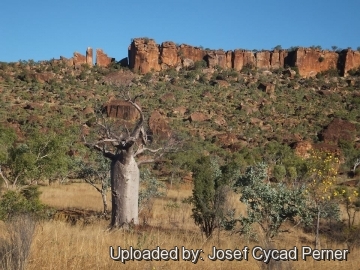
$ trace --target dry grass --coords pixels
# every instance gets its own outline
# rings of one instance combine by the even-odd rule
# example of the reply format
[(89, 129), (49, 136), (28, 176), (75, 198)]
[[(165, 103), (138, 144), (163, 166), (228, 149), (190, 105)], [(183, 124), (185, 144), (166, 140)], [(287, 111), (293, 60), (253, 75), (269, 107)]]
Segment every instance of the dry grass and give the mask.
[[(213, 246), (219, 249), (241, 249), (245, 246), (253, 247), (257, 245), (267, 248), (264, 243), (250, 243), (236, 235), (232, 235), (226, 232), (216, 233), (212, 239), (205, 241), (191, 218), (191, 206), (182, 203), (182, 199), (188, 197), (192, 192), (188, 189), (169, 190), (167, 197), (155, 200), (152, 211), (141, 214), (151, 226), (144, 226), (129, 232), (119, 231), (106, 232), (108, 221), (99, 221), (87, 226), (78, 225), (74, 226), (64, 222), (56, 221), (45, 222), (37, 226), (29, 258), (28, 269), (240, 269), (262, 269), (266, 264), (255, 261), (251, 256), (248, 261), (212, 261), (207, 258), (207, 254), (210, 254)], [(142, 249), (153, 249), (158, 246), (163, 249), (171, 249), (176, 246), (180, 248), (184, 246), (188, 249), (204, 249), (203, 255), (204, 261), (199, 261), (196, 265), (184, 260), (174, 261), (131, 261), (124, 264), (109, 258), (109, 246), (127, 248), (132, 247)], [(101, 211), (101, 199), (99, 194), (89, 186), (85, 184), (71, 184), (73, 185), (43, 187), (42, 201), (57, 207), (77, 207)], [(357, 255), (360, 249), (356, 248), (349, 256), (347, 261), (316, 261), (312, 260), (302, 261), (300, 257), (298, 262), (277, 262), (272, 269), (359, 269), (360, 259)], [(313, 236), (293, 228), (291, 233), (282, 233), (271, 245), (279, 249), (298, 247), (311, 244)], [(321, 248), (346, 249), (345, 245), (332, 243), (323, 239)], [(238, 198), (234, 196), (233, 203), (237, 204)], [(239, 205), (240, 211), (244, 210), (243, 206)], [(170, 207), (176, 204), (180, 207)]]
[[(101, 195), (94, 188), (87, 184), (83, 183), (75, 183), (71, 184), (62, 185), (58, 184), (54, 184), (49, 186), (43, 186), (39, 188), (42, 193), (40, 198), (43, 203), (47, 204), (56, 208), (78, 208), (98, 211), (102, 211), (103, 207), (102, 206)], [(108, 196), (110, 199), (110, 191)]]

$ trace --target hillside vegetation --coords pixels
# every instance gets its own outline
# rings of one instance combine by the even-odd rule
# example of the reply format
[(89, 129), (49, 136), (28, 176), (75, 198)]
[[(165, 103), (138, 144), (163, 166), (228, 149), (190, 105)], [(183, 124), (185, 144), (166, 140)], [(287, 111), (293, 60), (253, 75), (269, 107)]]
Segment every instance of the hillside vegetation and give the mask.
[[(137, 74), (117, 63), (104, 67), (82, 65), (73, 68), (58, 60), (35, 62), (30, 60), (13, 63), (0, 63), (0, 192), (0, 218), (5, 221), (0, 225), (6, 227), (13, 213), (41, 213), (41, 225), (36, 226), (27, 266), (31, 269), (61, 269), (67, 268), (80, 269), (118, 268), (121, 263), (112, 261), (107, 257), (109, 245), (133, 246), (142, 249), (159, 245), (164, 248), (186, 245), (190, 248), (204, 248), (209, 254), (213, 245), (220, 249), (260, 245), (273, 246), (280, 249), (314, 244), (316, 218), (307, 225), (297, 220), (285, 219), (282, 227), (271, 236), (273, 243), (265, 236), (261, 236), (261, 227), (254, 228), (257, 239), (248, 234), (238, 235), (240, 222), (229, 233), (218, 224), (212, 237), (207, 241), (192, 218), (191, 193), (194, 183), (204, 178), (196, 168), (212, 168), (201, 158), (208, 157), (216, 161), (222, 174), (222, 182), (245, 174), (251, 165), (266, 164), (267, 174), (263, 181), (272, 186), (282, 184), (289, 188), (306, 185), (304, 192), (311, 193), (317, 206), (323, 205), (324, 197), (341, 208), (338, 220), (328, 209), (327, 214), (318, 218), (322, 248), (351, 249), (348, 262), (289, 262), (285, 268), (291, 264), (292, 269), (327, 268), (336, 264), (336, 268), (353, 269), (359, 264), (354, 254), (359, 251), (359, 219), (357, 215), (359, 208), (360, 152), (360, 69), (351, 71), (346, 78), (339, 76), (336, 71), (330, 70), (308, 78), (299, 77), (296, 68), (288, 69), (264, 70), (246, 66), (241, 71), (207, 68), (205, 61), (194, 62), (194, 66), (178, 70), (172, 69), (144, 74)], [(142, 225), (129, 232), (118, 232), (103, 233), (107, 225), (101, 213), (102, 206), (100, 193), (90, 194), (91, 186), (83, 183), (79, 169), (80, 161), (91, 163), (96, 158), (83, 144), (83, 136), (92, 137), (99, 115), (109, 119), (106, 105), (120, 99), (125, 90), (133, 96), (141, 95), (138, 101), (145, 115), (151, 119), (146, 127), (153, 137), (154, 144), (161, 144), (172, 135), (182, 142), (182, 148), (145, 167), (157, 181), (164, 183), (167, 189), (167, 196), (151, 200), (141, 213)], [(187, 262), (148, 263), (150, 262), (126, 262), (130, 269), (191, 269), (197, 266)], [(248, 213), (245, 198), (239, 203), (242, 189), (237, 193), (231, 192), (230, 208), (234, 209), (236, 215)], [(198, 262), (200, 268), (236, 269), (239, 262)], [(252, 260), (241, 263), (251, 270), (265, 265)], [(42, 195), (25, 188), (42, 184)], [(130, 128), (134, 121), (119, 122)], [(72, 190), (83, 193), (68, 197)], [(20, 207), (10, 212), (9, 204)], [(231, 166), (237, 174), (231, 175), (228, 171)], [(112, 234), (116, 234), (117, 243), (113, 243)], [(116, 113), (114, 118), (122, 118), (121, 113)], [(311, 186), (311, 180), (320, 184)], [(71, 256), (75, 249), (80, 253)], [(0, 237), (9, 237), (1, 233)], [(169, 239), (166, 243), (160, 239)]]

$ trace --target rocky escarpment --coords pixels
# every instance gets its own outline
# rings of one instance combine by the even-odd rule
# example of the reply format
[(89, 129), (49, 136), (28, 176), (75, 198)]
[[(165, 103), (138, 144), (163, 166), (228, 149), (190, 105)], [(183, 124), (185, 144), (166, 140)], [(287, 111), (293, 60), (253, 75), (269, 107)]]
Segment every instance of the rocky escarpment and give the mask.
[(166, 41), (159, 45), (153, 39), (145, 38), (135, 38), (131, 43), (128, 50), (129, 62), (129, 67), (136, 72), (143, 74), (153, 71), (163, 70), (169, 68), (178, 68), (191, 66), (198, 61), (205, 60), (208, 67), (220, 67), (224, 69), (233, 69), (239, 71), (245, 67), (264, 69), (274, 69), (288, 67), (297, 67), (300, 76), (305, 77), (313, 76), (320, 72), (331, 70), (338, 70), (340, 74), (346, 76), (349, 70), (360, 67), (360, 52), (354, 51), (349, 49), (339, 52), (324, 50), (320, 50), (316, 48), (297, 48), (291, 51), (285, 50), (260, 51), (256, 52), (247, 50), (236, 50), (232, 51), (214, 50), (207, 50), (185, 44), (177, 46), (174, 42)]
[[(204, 48), (184, 44), (178, 45), (171, 41), (168, 41), (158, 44), (153, 39), (147, 38), (134, 38), (128, 49), (128, 59), (123, 59), (120, 61), (121, 65), (128, 65), (135, 73), (145, 74), (149, 72), (164, 70), (171, 68), (188, 68), (195, 65), (198, 61), (205, 61), (208, 68), (219, 67), (223, 69), (232, 69), (239, 71), (245, 67), (250, 68), (265, 69), (267, 70), (290, 67), (296, 67), (301, 77), (310, 77), (322, 72), (330, 70), (335, 70), (343, 76), (347, 76), (349, 70), (360, 68), (360, 52), (349, 49), (338, 51), (321, 50), (317, 48), (297, 48), (293, 50), (271, 50), (254, 51), (239, 49), (231, 51), (203, 49)], [(93, 65), (93, 50), (89, 47), (86, 52), (86, 56), (76, 52), (72, 58), (68, 59), (60, 56), (60, 60), (70, 66), (78, 66), (84, 64)], [(107, 56), (101, 49), (96, 49), (96, 66), (108, 67), (115, 59)]]
[[(62, 56), (60, 56), (60, 61), (64, 62), (67, 65), (76, 67), (85, 64), (89, 65), (91, 68), (93, 65), (93, 51), (91, 47), (88, 47), (86, 51), (86, 56), (83, 55), (78, 52), (74, 52), (73, 57), (68, 59)], [(104, 53), (102, 49), (97, 49), (96, 52), (96, 64), (97, 66), (106, 67), (110, 65), (110, 63), (114, 62), (116, 60), (113, 58), (109, 57)]]

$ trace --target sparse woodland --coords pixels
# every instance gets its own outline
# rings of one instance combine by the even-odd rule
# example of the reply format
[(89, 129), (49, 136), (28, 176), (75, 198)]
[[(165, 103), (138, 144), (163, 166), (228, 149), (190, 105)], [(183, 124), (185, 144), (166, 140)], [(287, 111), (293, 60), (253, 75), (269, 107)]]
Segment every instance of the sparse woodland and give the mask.
[[(35, 62), (31, 60), (0, 64), (0, 269), (133, 269), (239, 269), (239, 265), (247, 269), (357, 269), (360, 259), (356, 255), (360, 250), (360, 69), (351, 71), (345, 79), (332, 70), (302, 79), (294, 70), (280, 69), (268, 71), (246, 66), (240, 72), (218, 68), (208, 69), (203, 61), (196, 62), (193, 67), (179, 70), (171, 69), (139, 75), (114, 62), (108, 68), (83, 65), (72, 69), (60, 61)], [(249, 261), (199, 261), (196, 265), (186, 261), (129, 261), (124, 265), (109, 258), (109, 245), (142, 249), (184, 247), (203, 250), (208, 255), (213, 247), (228, 249), (257, 246), (267, 248), (288, 249), (305, 245), (325, 249), (350, 249), (348, 261), (298, 261), (263, 263), (250, 258)], [(101, 154), (107, 155), (109, 149), (115, 149), (115, 155), (132, 147), (133, 154), (146, 148), (157, 149), (166, 148), (174, 137), (182, 145), (160, 153), (150, 151), (138, 159), (140, 177), (138, 215), (133, 221), (126, 219), (126, 229), (112, 219), (113, 230), (108, 230), (114, 203), (114, 192), (110, 175), (110, 164)], [(123, 100), (124, 92), (138, 99), (129, 103), (142, 114), (132, 118), (130, 109), (124, 111), (129, 119), (121, 119), (119, 106), (113, 116), (104, 108), (114, 100)], [(127, 136), (109, 137), (119, 129)], [(100, 155), (90, 149), (100, 150)], [(99, 126), (104, 128), (101, 136)]]

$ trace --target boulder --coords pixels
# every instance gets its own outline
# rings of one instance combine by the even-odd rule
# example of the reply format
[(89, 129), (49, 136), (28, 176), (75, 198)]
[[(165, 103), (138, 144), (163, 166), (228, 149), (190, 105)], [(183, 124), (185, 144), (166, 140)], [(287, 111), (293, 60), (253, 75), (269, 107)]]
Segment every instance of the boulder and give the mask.
[(356, 133), (356, 125), (346, 120), (343, 120), (339, 118), (334, 118), (330, 124), (323, 130), (320, 136), (322, 140), (326, 143), (338, 144), (339, 140), (341, 140), (353, 142), (355, 141)]
[(209, 119), (204, 113), (200, 112), (195, 112), (191, 114), (189, 118), (190, 122), (201, 122), (205, 121)]
[(121, 119), (123, 120), (134, 121), (138, 118), (139, 118), (140, 114), (139, 113), (134, 106), (127, 102), (122, 100), (118, 100), (114, 99), (103, 105), (103, 111), (106, 112), (107, 116), (109, 117)]
[(158, 111), (153, 111), (149, 119), (149, 126), (151, 133), (163, 139), (169, 138), (171, 135), (171, 131), (169, 126), (167, 122), (165, 117)]

